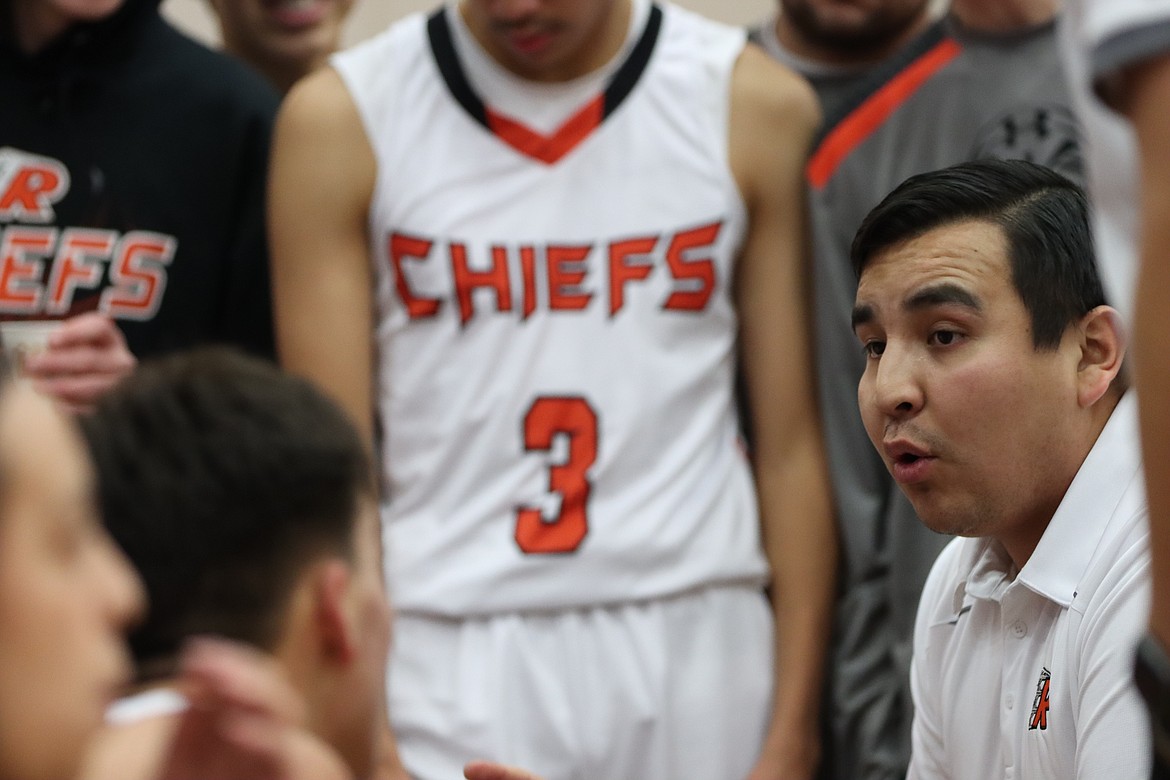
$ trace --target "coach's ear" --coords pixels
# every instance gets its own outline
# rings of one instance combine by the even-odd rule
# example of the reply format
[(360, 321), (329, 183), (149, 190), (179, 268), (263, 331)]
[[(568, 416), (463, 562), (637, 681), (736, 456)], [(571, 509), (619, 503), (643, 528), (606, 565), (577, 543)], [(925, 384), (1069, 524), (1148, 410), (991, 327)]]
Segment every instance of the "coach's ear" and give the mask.
[(328, 559), (317, 568), (315, 590), (315, 621), (321, 654), (324, 660), (344, 665), (352, 664), (357, 654), (357, 627), (351, 614), (348, 595), (353, 584), (351, 567), (341, 559)]
[(1083, 409), (1090, 407), (1103, 397), (1122, 369), (1126, 348), (1124, 332), (1118, 312), (1109, 306), (1102, 305), (1091, 310), (1083, 316), (1077, 329), (1078, 345), (1080, 352), (1078, 367), (1078, 400)]

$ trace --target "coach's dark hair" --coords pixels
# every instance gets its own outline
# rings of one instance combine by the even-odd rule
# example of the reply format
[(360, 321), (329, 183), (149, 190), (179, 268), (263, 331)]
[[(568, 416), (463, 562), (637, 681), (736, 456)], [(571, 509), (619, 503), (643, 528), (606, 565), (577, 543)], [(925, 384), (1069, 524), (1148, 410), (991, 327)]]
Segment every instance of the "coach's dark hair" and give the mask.
[(101, 508), (107, 527), (145, 580), (150, 614), (129, 638), (142, 677), (170, 674), (181, 643), (192, 634), (216, 634), (271, 649), (278, 639), (284, 608), (303, 566), (323, 555), (351, 556), (354, 542), (354, 521), (361, 496), (373, 492), (369, 460), (359, 436), (340, 409), (304, 380), (283, 373), (271, 364), (223, 349), (210, 349), (148, 361), (104, 398), (82, 425), (97, 467)]
[(866, 264), (881, 251), (945, 225), (976, 219), (1000, 226), (1006, 236), (1013, 283), (1031, 317), (1033, 345), (1038, 349), (1052, 349), (1059, 345), (1067, 326), (1106, 301), (1095, 263), (1085, 194), (1072, 182), (1048, 168), (1020, 160), (987, 160), (964, 163), (911, 177), (896, 188), (865, 217), (853, 240), (851, 255), (854, 268), (859, 277)]

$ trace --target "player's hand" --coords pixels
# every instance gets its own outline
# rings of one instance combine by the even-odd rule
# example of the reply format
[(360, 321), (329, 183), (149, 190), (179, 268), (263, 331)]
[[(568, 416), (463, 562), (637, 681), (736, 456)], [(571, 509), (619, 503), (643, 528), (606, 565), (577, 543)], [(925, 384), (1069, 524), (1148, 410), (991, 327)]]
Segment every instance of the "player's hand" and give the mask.
[(109, 317), (95, 313), (87, 313), (67, 319), (49, 337), (47, 350), (27, 357), (23, 364), (22, 373), (32, 380), (37, 390), (53, 398), (66, 408), (77, 413), (91, 409), (101, 395), (134, 369), (137, 362), (129, 350), (121, 331)]
[(506, 766), (485, 761), (474, 761), (464, 766), (464, 777), (468, 780), (542, 780), (539, 776), (521, 769)]
[(184, 653), (181, 666), (181, 688), (190, 703), (179, 725), (158, 780), (288, 780), (306, 757), (311, 756), (323, 780), (336, 780), (347, 775), (337, 758), (304, 751), (307, 736), (301, 727), (305, 706), (271, 659), (259, 652), (235, 643), (201, 638), (191, 643)]

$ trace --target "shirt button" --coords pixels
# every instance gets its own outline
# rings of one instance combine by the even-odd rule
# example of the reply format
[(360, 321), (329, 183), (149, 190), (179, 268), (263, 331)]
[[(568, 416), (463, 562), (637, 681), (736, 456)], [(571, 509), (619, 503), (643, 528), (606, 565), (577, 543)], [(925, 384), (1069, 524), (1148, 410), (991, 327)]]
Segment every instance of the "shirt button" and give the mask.
[(1014, 694), (1007, 694), (1004, 701), (1006, 708), (1009, 710), (1013, 709), (1014, 705)]
[(1011, 634), (1018, 639), (1023, 639), (1027, 634), (1027, 625), (1022, 621), (1017, 621), (1011, 625)]

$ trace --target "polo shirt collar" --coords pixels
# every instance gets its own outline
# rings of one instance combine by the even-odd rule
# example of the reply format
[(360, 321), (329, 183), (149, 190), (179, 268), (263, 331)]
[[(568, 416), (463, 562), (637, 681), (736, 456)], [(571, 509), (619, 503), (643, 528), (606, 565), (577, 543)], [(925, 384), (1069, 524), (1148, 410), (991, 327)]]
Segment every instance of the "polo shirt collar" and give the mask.
[(1011, 584), (1016, 573), (1014, 565), (1006, 551), (999, 542), (990, 538), (981, 538), (970, 553), (971, 564), (966, 577), (958, 583), (954, 597), (954, 609), (957, 615), (967, 596), (985, 600), (998, 600), (1004, 590)]
[(1032, 590), (1065, 608), (1070, 607), (1075, 592), (1107, 526), (1107, 520), (1114, 512), (1141, 466), (1135, 393), (1129, 392), (1122, 397), (1068, 489), (1033, 553), (1020, 572), (1018, 580)]
[(1017, 575), (1010, 557), (1000, 543), (990, 538), (981, 539), (970, 549), (968, 575), (958, 583), (954, 596), (954, 609), (957, 614), (967, 597), (998, 600), (1013, 580), (1066, 609), (1071, 605), (1074, 593), (1107, 526), (1106, 519), (1112, 515), (1141, 466), (1135, 393), (1127, 392), (1120, 400), (1068, 489), (1029, 560)]

